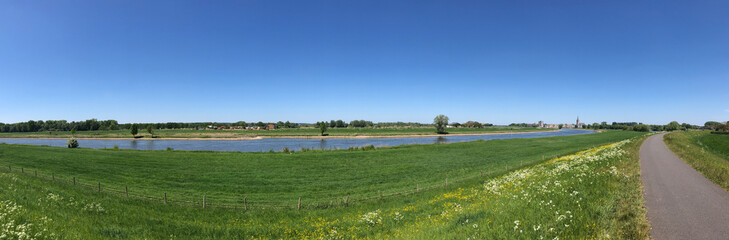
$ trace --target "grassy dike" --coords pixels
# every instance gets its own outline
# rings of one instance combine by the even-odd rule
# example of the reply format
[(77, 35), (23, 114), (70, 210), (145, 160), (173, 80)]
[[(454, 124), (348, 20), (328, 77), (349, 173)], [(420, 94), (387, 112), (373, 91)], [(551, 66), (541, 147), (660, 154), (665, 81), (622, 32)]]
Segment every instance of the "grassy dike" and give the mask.
[(342, 205), (348, 194), (351, 202), (378, 197), (378, 190), (385, 196), (402, 193), (413, 193), (418, 186), (422, 189), (443, 187), (446, 178), (452, 183), (468, 178), (479, 177), (482, 169), (485, 174), (512, 169), (532, 161), (541, 161), (543, 156), (548, 157), (573, 153), (588, 148), (622, 140), (642, 134), (629, 131), (612, 131), (603, 133), (557, 137), (482, 141), (446, 144), (408, 145), (365, 151), (332, 150), (289, 153), (192, 152), (186, 151), (152, 151), (77, 149), (23, 145), (0, 145), (0, 166), (9, 166), (67, 182), (75, 178), (78, 184), (96, 188), (99, 182), (105, 190), (124, 191), (126, 186), (132, 195), (141, 195), (161, 199), (166, 192), (169, 202), (200, 205), (205, 194), (207, 205), (241, 207), (243, 198), (247, 197), (250, 207), (296, 207), (298, 198), (302, 198), (303, 204), (308, 207), (326, 207), (331, 204)]
[(663, 139), (669, 149), (699, 172), (716, 184), (729, 191), (729, 135), (711, 134), (707, 131), (688, 131), (686, 132), (675, 132), (665, 135)]
[[(98, 193), (66, 183), (49, 181), (26, 173), (0, 171), (0, 226), (4, 227), (2, 234), (11, 239), (27, 236), (54, 239), (160, 239), (164, 238), (207, 239), (259, 238), (264, 239), (348, 239), (352, 238), (431, 239), (435, 237), (443, 239), (468, 238), (497, 239), (555, 239), (592, 239), (597, 238), (646, 239), (648, 232), (640, 185), (638, 151), (644, 137), (637, 136), (627, 140), (617, 140), (592, 149), (579, 152), (495, 176), (468, 180), (448, 187), (426, 191), (417, 194), (326, 209), (270, 209), (238, 210), (181, 206), (153, 201), (122, 197), (116, 194)], [(0, 157), (7, 157), (7, 152), (0, 152)]]

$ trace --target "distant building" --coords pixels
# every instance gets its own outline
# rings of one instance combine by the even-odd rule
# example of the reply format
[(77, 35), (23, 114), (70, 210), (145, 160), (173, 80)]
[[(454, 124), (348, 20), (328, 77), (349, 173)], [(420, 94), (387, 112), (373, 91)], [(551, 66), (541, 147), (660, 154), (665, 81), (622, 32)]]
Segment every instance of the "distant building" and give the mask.
[(559, 125), (562, 125), (562, 128), (584, 128), (584, 123), (581, 123), (578, 116), (576, 121), (575, 124), (566, 123), (564, 124), (549, 124), (542, 122), (544, 121), (539, 121), (537, 126), (541, 128), (559, 128)]
[(275, 129), (275, 125), (273, 124), (268, 124), (265, 128), (265, 130), (271, 130)]

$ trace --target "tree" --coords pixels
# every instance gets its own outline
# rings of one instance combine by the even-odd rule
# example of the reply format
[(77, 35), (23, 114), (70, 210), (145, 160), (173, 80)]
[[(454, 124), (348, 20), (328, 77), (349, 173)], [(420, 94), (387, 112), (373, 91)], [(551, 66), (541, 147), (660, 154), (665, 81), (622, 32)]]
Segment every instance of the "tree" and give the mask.
[(448, 124), (449, 118), (446, 116), (441, 114), (435, 117), (434, 120), (433, 124), (435, 125), (436, 131), (439, 134), (447, 134), (447, 132), (445, 130), (445, 129)]
[(714, 121), (707, 121), (704, 125), (704, 127), (711, 129), (716, 129), (717, 126), (721, 124), (721, 123)]
[(135, 138), (138, 133), (138, 129), (136, 124), (132, 124), (130, 128), (130, 132)]
[(650, 131), (650, 127), (646, 125), (643, 124), (639, 124), (633, 127), (633, 131), (644, 132), (648, 132)]
[(725, 131), (729, 131), (729, 121), (723, 124), (719, 123), (716, 127), (716, 131), (720, 131), (724, 132)]
[(319, 128), (321, 132), (321, 136), (325, 136), (324, 132), (325, 133), (326, 132), (328, 125), (329, 124), (325, 121), (321, 121), (323, 122), (317, 122), (318, 128)]
[(153, 138), (154, 136), (153, 130), (151, 125), (148, 125), (147, 128), (147, 132), (151, 134), (152, 136)]
[(677, 121), (673, 121), (666, 125), (665, 130), (668, 131), (673, 131), (678, 130), (680, 129), (680, 125)]
[(67, 141), (67, 147), (70, 148), (75, 148), (79, 147), (79, 145), (78, 141), (74, 138), (73, 137), (71, 138)]
[[(559, 129), (562, 129), (564, 125), (562, 124), (560, 124), (558, 125)], [(603, 121), (603, 123), (604, 123), (604, 122)]]

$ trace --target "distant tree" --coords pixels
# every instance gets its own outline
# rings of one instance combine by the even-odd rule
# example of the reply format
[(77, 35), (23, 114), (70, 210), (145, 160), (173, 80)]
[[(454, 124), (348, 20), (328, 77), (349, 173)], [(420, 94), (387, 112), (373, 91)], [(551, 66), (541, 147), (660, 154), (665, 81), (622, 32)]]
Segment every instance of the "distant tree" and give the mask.
[(723, 124), (719, 123), (716, 127), (716, 131), (724, 132), (729, 131), (729, 121)]
[(259, 127), (263, 128), (267, 125), (261, 121), (260, 121), (255, 124), (255, 125)]
[(374, 126), (373, 122), (369, 121), (361, 120), (354, 120), (350, 122), (349, 125), (356, 128), (361, 127), (370, 127)]
[(292, 123), (288, 121), (287, 121), (283, 124), (287, 127), (285, 128), (294, 128), (298, 127), (296, 123)]
[(436, 116), (433, 123), (436, 129), (436, 132), (439, 134), (444, 134), (448, 133), (445, 131), (445, 129), (448, 124), (449, 118), (446, 116), (441, 114), (441, 115)]
[(138, 129), (136, 124), (132, 124), (130, 128), (130, 132), (135, 138), (138, 133)]
[(78, 128), (74, 127), (71, 129), (71, 135), (74, 136), (76, 132), (76, 129)]
[(73, 137), (71, 138), (67, 141), (67, 147), (70, 148), (75, 148), (79, 147), (79, 145), (78, 141), (74, 138)]
[(449, 125), (455, 128), (457, 128), (461, 127), (461, 124), (457, 122), (452, 122), (454, 123), (450, 123)]
[(323, 122), (317, 122), (317, 126), (319, 129), (321, 133), (321, 136), (325, 136), (325, 134), (324, 134), (327, 130), (328, 125), (330, 125), (325, 121), (321, 121)]
[(480, 123), (476, 121), (468, 121), (462, 125), (465, 127), (470, 128), (481, 128), (483, 125)]
[(558, 127), (560, 129), (564, 128), (563, 127), (563, 124), (559, 124)]
[(648, 126), (643, 124), (639, 124), (639, 125), (634, 126), (632, 130), (634, 131), (643, 132), (648, 132), (650, 131), (650, 127)]
[(673, 121), (666, 125), (665, 130), (668, 131), (673, 131), (678, 130), (680, 129), (680, 125), (677, 121)]
[(716, 129), (717, 126), (721, 124), (721, 123), (714, 121), (707, 121), (704, 125), (705, 128), (714, 129)]
[(147, 125), (147, 128), (146, 129), (148, 133), (152, 135), (153, 138), (154, 136), (153, 130), (151, 125)]
[(341, 120), (337, 120), (335, 123), (335, 127), (340, 128), (346, 128), (347, 126), (347, 125), (344, 121), (340, 119)]

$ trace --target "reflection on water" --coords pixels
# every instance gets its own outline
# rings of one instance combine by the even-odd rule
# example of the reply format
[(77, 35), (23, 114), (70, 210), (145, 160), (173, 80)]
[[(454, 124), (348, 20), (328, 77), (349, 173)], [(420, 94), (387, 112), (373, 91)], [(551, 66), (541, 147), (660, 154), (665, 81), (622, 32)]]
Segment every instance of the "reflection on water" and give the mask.
[[(196, 140), (187, 141), (171, 140), (79, 140), (80, 147), (95, 148), (111, 148), (116, 145), (123, 149), (148, 150), (164, 150), (169, 147), (178, 150), (234, 151), (249, 152), (257, 152), (273, 150), (279, 151), (285, 148), (292, 150), (298, 150), (302, 148), (317, 149), (346, 149), (350, 147), (360, 147), (368, 145), (379, 147), (413, 144), (448, 143), (484, 140), (522, 138), (531, 138), (585, 134), (592, 133), (595, 131), (564, 129), (560, 131), (513, 134), (479, 135), (426, 137), (422, 138), (376, 138), (342, 139), (337, 138), (327, 139), (272, 138), (255, 140), (225, 140), (221, 141), (207, 140), (200, 141)], [(0, 143), (43, 145), (65, 147), (67, 139), (0, 139)]]

